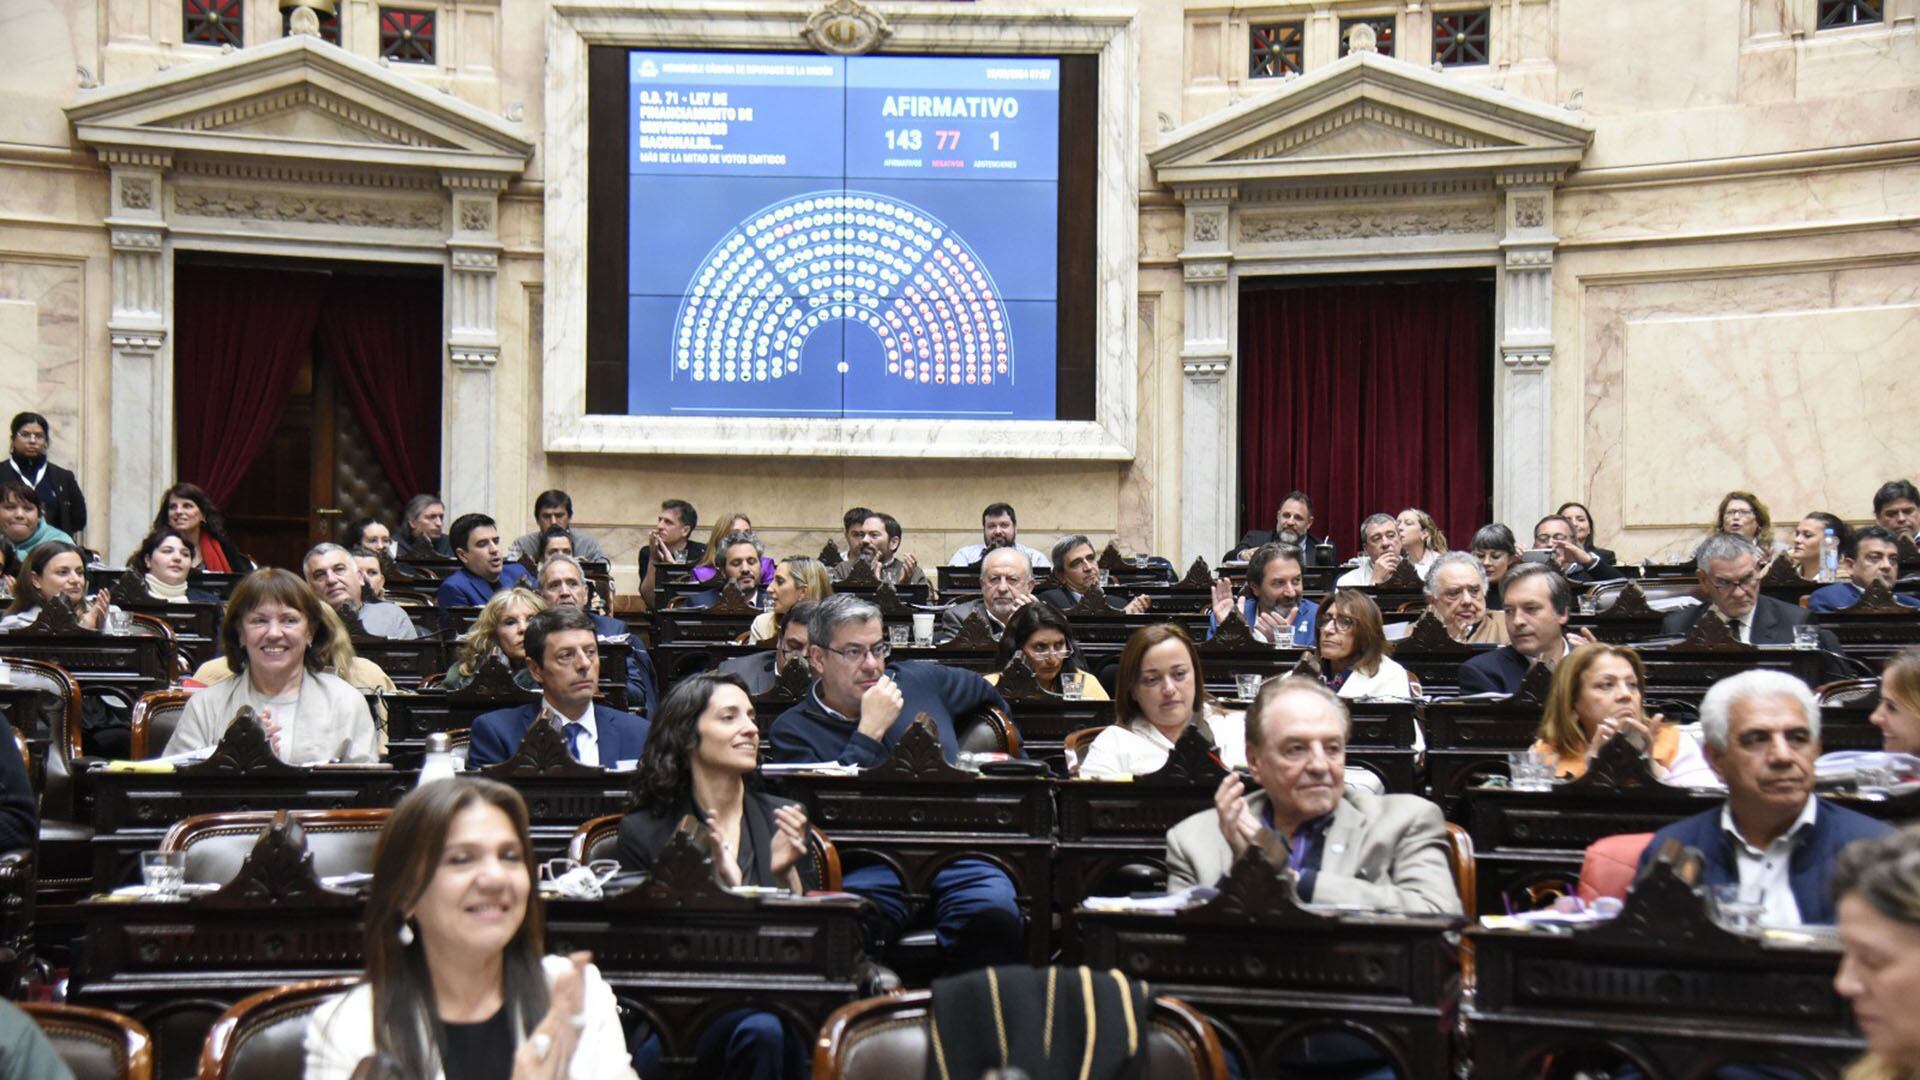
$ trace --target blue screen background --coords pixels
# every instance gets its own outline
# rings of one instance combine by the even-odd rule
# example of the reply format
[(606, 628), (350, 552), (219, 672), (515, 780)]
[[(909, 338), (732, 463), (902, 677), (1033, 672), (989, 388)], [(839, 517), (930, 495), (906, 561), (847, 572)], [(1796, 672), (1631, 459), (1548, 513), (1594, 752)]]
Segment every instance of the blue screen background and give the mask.
[(629, 413), (641, 415), (1055, 419), (1059, 65), (1050, 59), (975, 57), (862, 57), (633, 51), (629, 56)]

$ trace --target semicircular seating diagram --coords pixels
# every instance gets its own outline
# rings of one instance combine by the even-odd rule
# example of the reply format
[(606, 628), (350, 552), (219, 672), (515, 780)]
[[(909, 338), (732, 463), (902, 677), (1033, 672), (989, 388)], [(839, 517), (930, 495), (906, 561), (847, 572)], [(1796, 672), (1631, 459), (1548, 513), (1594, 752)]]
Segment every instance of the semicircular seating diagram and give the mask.
[(923, 209), (880, 194), (836, 188), (798, 195), (759, 209), (716, 244), (693, 273), (675, 320), (672, 377), (749, 385), (798, 373), (806, 340), (817, 328), (839, 319), (866, 327), (879, 339), (889, 377), (925, 384), (983, 387), (1013, 379), (1014, 366), (1004, 304), (987, 267), (960, 236)]

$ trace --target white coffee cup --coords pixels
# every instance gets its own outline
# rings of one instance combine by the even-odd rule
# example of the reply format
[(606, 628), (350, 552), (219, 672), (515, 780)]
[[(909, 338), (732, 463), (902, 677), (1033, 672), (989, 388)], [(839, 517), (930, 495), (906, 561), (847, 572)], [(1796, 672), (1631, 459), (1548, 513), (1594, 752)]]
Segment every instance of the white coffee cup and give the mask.
[(933, 613), (916, 613), (912, 616), (913, 636), (915, 644), (924, 646), (932, 644), (933, 632), (935, 617)]

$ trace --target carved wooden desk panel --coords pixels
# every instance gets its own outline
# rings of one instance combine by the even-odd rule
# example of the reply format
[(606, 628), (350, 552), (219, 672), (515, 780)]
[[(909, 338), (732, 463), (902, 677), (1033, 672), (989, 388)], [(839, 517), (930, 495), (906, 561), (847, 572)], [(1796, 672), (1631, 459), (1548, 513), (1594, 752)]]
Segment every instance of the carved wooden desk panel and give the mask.
[(1469, 929), (1477, 975), (1477, 993), (1469, 1012), (1477, 1076), (1530, 1076), (1550, 1054), (1570, 1063), (1580, 1054), (1597, 1054), (1631, 1063), (1643, 1076), (1709, 1076), (1730, 1065), (1785, 1067), (1790, 1075), (1836, 1078), (1863, 1049), (1848, 1010), (1831, 986), (1840, 956), (1836, 943), (1779, 944), (1722, 929), (1709, 918), (1703, 898), (1662, 865), (1654, 868), (1616, 920), (1564, 932)]
[(1343, 915), (1295, 906), (1288, 888), (1286, 899), (1234, 884), (1244, 871), (1241, 863), (1222, 885), (1222, 896), (1206, 906), (1181, 912), (1121, 913), (1075, 909), (1074, 920), (1088, 965), (1117, 968), (1199, 1008), (1219, 1026), (1222, 1038), (1257, 1077), (1288, 1075), (1287, 1047), (1299, 1035), (1338, 1032), (1356, 1035), (1372, 1045), (1401, 1078), (1441, 1078), (1452, 1076), (1450, 1032), (1458, 974), (1457, 949), (1451, 939), (1461, 924), (1460, 918)]

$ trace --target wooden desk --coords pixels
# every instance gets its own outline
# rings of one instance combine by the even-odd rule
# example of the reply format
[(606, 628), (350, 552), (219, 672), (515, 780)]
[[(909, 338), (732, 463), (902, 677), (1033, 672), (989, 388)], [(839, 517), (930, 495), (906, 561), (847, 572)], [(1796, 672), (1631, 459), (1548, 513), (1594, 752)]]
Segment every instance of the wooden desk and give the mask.
[(1644, 1077), (1710, 1076), (1728, 1065), (1769, 1065), (1825, 1080), (1838, 1077), (1864, 1049), (1846, 1004), (1832, 989), (1840, 951), (1834, 943), (1783, 944), (1724, 930), (1711, 920), (1703, 897), (1661, 864), (1636, 888), (1618, 919), (1568, 931), (1468, 929), (1475, 960), (1477, 990), (1468, 1010), (1476, 1076), (1534, 1076), (1548, 1055), (1567, 1068), (1606, 1068), (1603, 1056), (1631, 1065)]
[(1440, 1080), (1453, 1076), (1450, 1030), (1458, 979), (1457, 947), (1448, 939), (1462, 924), (1460, 917), (1341, 914), (1303, 907), (1257, 852), (1237, 863), (1213, 902), (1181, 912), (1117, 913), (1077, 909), (1073, 914), (1086, 964), (1116, 968), (1200, 1009), (1218, 1026), (1223, 1041), (1255, 1077), (1287, 1076), (1292, 1070), (1284, 1052), (1303, 1032), (1349, 1032), (1373, 1044), (1402, 1079)]
[(882, 861), (898, 872), (916, 909), (927, 901), (935, 872), (959, 858), (979, 858), (999, 866), (1012, 880), (1022, 910), (1028, 921), (1029, 962), (1045, 963), (1050, 952), (1054, 834), (1053, 798), (1048, 778), (986, 777), (948, 765), (930, 721), (910, 726), (887, 762), (853, 776), (788, 773), (769, 780), (769, 788), (806, 804), (809, 819), (831, 835), (847, 867)]
[(412, 639), (392, 639), (367, 635), (356, 635), (350, 640), (355, 653), (380, 667), (402, 691), (417, 689), (424, 678), (445, 672), (450, 665), (450, 648), (447, 642), (437, 637), (423, 637)]
[(117, 635), (85, 630), (62, 633), (48, 633), (24, 630), (0, 635), (0, 656), (47, 661), (64, 667), (84, 688), (95, 689), (111, 687), (136, 697), (150, 690), (162, 689), (179, 680), (177, 659), (167, 638), (155, 635)]

